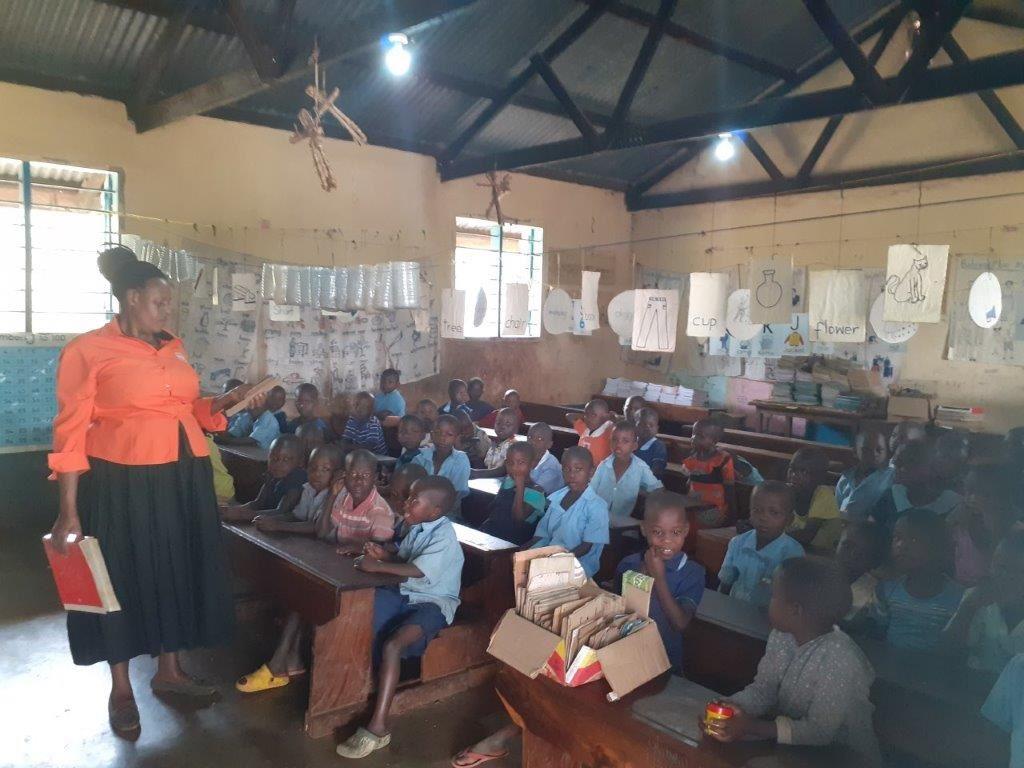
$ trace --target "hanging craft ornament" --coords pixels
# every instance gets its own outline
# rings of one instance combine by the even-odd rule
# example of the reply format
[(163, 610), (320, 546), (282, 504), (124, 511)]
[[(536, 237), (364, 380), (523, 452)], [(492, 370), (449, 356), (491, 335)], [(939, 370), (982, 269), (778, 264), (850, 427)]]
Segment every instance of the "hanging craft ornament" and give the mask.
[(566, 291), (556, 288), (549, 292), (544, 303), (542, 318), (544, 330), (550, 334), (562, 334), (569, 333), (572, 329), (572, 299)]
[(504, 223), (504, 219), (501, 207), (501, 199), (511, 190), (510, 181), (510, 175), (506, 174), (499, 180), (495, 171), (490, 171), (485, 174), (487, 182), (483, 184), (477, 184), (477, 186), (485, 187), (489, 187), (491, 191), (491, 200), (485, 214), (485, 218), (490, 218), (493, 210), (494, 217), (501, 227)]
[(990, 329), (998, 323), (1002, 313), (1002, 290), (1000, 282), (997, 276), (991, 272), (984, 272), (975, 279), (970, 290), (968, 301), (968, 308), (971, 318), (975, 324), (984, 329)]
[(331, 114), (349, 134), (354, 142), (361, 146), (367, 144), (367, 137), (355, 122), (341, 111), (334, 103), (341, 91), (336, 87), (329, 94), (325, 93), (319, 63), (319, 47), (315, 43), (309, 62), (314, 67), (314, 83), (306, 87), (305, 92), (314, 102), (313, 112), (303, 107), (297, 115), (298, 124), (294, 126), (294, 133), (289, 139), (292, 144), (308, 139), (315, 168), (320, 179), (322, 189), (329, 192), (337, 188), (337, 184), (326, 156), (323, 141), (325, 135), (321, 120), (325, 113)]
[(740, 341), (746, 341), (761, 333), (764, 324), (752, 323), (750, 318), (751, 302), (751, 289), (739, 289), (731, 293), (727, 300), (725, 329), (733, 337)]
[(885, 292), (878, 295), (873, 302), (869, 314), (869, 319), (873, 330), (878, 339), (889, 344), (899, 344), (907, 341), (917, 333), (918, 325), (912, 322), (893, 322), (884, 320)]

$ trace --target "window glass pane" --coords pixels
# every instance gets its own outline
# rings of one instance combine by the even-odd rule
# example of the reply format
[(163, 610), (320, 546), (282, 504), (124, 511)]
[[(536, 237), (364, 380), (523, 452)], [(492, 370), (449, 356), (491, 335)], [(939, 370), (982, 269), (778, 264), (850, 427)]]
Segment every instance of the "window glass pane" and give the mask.
[(24, 239), (24, 214), (21, 202), (22, 198), (21, 175), (22, 163), (16, 160), (0, 158), (0, 333), (21, 333), (25, 331), (25, 262)]

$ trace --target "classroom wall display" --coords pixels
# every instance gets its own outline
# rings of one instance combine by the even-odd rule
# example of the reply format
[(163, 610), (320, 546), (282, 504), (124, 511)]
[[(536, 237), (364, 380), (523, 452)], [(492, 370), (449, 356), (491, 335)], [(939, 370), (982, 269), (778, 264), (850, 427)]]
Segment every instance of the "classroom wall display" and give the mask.
[(675, 351), (679, 306), (679, 292), (674, 290), (642, 289), (634, 291), (634, 322), (631, 343), (631, 349), (635, 351), (669, 353)]
[(1002, 313), (1002, 288), (998, 278), (991, 272), (984, 272), (975, 279), (970, 289), (968, 301), (968, 309), (971, 319), (980, 327), (985, 329), (992, 328), (999, 320)]
[(729, 282), (728, 275), (723, 273), (691, 273), (686, 333), (688, 336), (701, 337), (709, 337), (719, 335), (725, 328), (726, 303), (729, 290)]
[(882, 292), (878, 293), (872, 302), (869, 314), (869, 320), (872, 331), (879, 340), (891, 344), (899, 344), (907, 341), (916, 334), (918, 327), (917, 323), (893, 322), (884, 320), (885, 293), (883, 288)]
[(609, 326), (618, 336), (620, 346), (629, 346), (632, 338), (634, 311), (634, 291), (630, 290), (619, 293), (610, 301), (607, 310)]
[(750, 320), (755, 323), (766, 324), (788, 322), (793, 311), (792, 300), (794, 292), (793, 270), (791, 258), (773, 257), (758, 260), (751, 264), (750, 279), (751, 289)]
[(866, 336), (865, 282), (863, 272), (858, 270), (811, 271), (809, 281), (809, 324), (811, 341), (824, 341), (863, 342)]
[(442, 306), (440, 320), (440, 338), (459, 339), (464, 339), (464, 329), (466, 298), (465, 290), (445, 289), (442, 292)]
[(503, 307), (505, 317), (503, 323), (503, 335), (514, 336), (521, 336), (525, 335), (529, 319), (529, 285), (524, 283), (508, 283), (506, 287), (505, 301)]
[[(958, 261), (952, 285), (948, 313), (949, 326), (947, 359), (996, 364), (1024, 366), (1024, 260), (1001, 261), (998, 267), (993, 270), (991, 256), (981, 257), (965, 256)], [(985, 272), (992, 272), (1001, 284), (1002, 312), (992, 328), (982, 328), (971, 319), (968, 303), (971, 289), (975, 281)]]
[(550, 334), (557, 335), (572, 332), (572, 299), (566, 291), (557, 288), (550, 291), (545, 299), (542, 314), (543, 329)]
[(593, 335), (589, 329), (586, 317), (587, 311), (584, 307), (583, 301), (574, 299), (572, 302), (572, 335), (587, 336)]
[(48, 449), (52, 443), (52, 422), (56, 414), (55, 377), (61, 348), (72, 336), (59, 334), (12, 334), (0, 336), (0, 370), (4, 371), (0, 379), (0, 453), (8, 453)]
[(600, 328), (598, 301), (599, 281), (601, 276), (601, 272), (582, 271), (581, 296), (583, 318), (586, 325), (586, 329), (591, 332)]
[(236, 312), (253, 311), (257, 306), (257, 275), (253, 272), (234, 272), (231, 276), (231, 309)]
[(750, 314), (754, 302), (751, 289), (739, 289), (730, 294), (727, 301), (726, 330), (731, 336), (742, 341), (751, 339), (762, 331), (763, 324), (752, 322)]
[(271, 322), (283, 322), (288, 323), (295, 322), (299, 322), (301, 319), (300, 307), (295, 305), (279, 304), (272, 300), (268, 301), (268, 320)]
[(946, 279), (949, 245), (896, 244), (889, 247), (885, 286), (886, 296), (884, 319), (898, 322), (939, 323)]

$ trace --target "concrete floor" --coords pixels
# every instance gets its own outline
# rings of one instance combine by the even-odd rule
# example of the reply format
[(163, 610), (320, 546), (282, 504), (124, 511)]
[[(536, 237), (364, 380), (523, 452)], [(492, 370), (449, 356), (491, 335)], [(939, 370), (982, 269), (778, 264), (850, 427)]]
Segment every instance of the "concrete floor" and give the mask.
[[(26, 768), (179, 767), (309, 768), (351, 764), (335, 755), (333, 739), (310, 740), (301, 732), (306, 686), (303, 681), (257, 696), (244, 696), (233, 689), (233, 679), (257, 666), (275, 638), (262, 622), (241, 622), (233, 648), (191, 653), (184, 660), (190, 672), (221, 687), (222, 699), (202, 709), (155, 699), (147, 685), (156, 663), (145, 657), (132, 663), (132, 677), (143, 726), (138, 742), (128, 743), (110, 733), (105, 710), (110, 678), (105, 666), (75, 667), (68, 653), (64, 614), (59, 605), (38, 540), (51, 525), (56, 505), (53, 486), (46, 483), (42, 455), (0, 456), (0, 635), (0, 766)], [(392, 746), (359, 763), (366, 768), (447, 766), (450, 755), (506, 722), (496, 697), (490, 689), (479, 689), (394, 720)]]

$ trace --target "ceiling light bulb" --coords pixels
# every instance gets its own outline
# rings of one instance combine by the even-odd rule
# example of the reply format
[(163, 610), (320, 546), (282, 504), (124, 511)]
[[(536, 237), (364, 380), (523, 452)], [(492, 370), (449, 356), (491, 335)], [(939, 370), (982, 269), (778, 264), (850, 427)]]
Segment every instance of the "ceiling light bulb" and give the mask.
[(725, 162), (733, 158), (735, 154), (735, 148), (732, 142), (731, 134), (727, 133), (719, 134), (719, 140), (715, 146), (714, 152), (716, 159), (721, 162)]
[(399, 33), (387, 35), (386, 44), (385, 65), (392, 75), (400, 77), (408, 73), (412, 62), (412, 56), (407, 47), (409, 41), (406, 35)]

